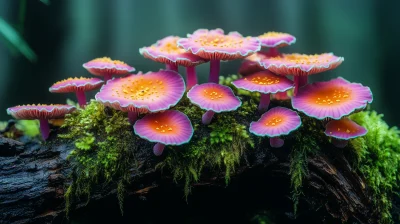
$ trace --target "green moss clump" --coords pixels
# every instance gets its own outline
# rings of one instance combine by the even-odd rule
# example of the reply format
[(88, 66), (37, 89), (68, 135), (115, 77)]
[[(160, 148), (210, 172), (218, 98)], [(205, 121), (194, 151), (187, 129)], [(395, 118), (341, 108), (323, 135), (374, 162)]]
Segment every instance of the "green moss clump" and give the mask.
[(75, 140), (75, 148), (68, 157), (73, 163), (73, 182), (68, 188), (65, 195), (66, 199), (66, 207), (68, 212), (73, 198), (84, 196), (89, 200), (92, 187), (97, 183), (101, 182), (117, 184), (118, 198), (120, 202), (121, 212), (123, 203), (124, 185), (130, 181), (129, 170), (135, 162), (133, 155), (135, 144), (135, 138), (132, 132), (132, 128), (127, 119), (126, 113), (107, 108), (95, 101), (91, 101), (84, 109), (79, 109), (66, 117), (64, 125), (62, 127), (67, 129), (66, 134), (59, 134), (60, 138)]
[(350, 118), (368, 130), (367, 135), (351, 140), (350, 144), (354, 149), (357, 156), (356, 164), (359, 170), (365, 177), (369, 187), (372, 189), (374, 196), (374, 201), (381, 215), (381, 223), (391, 223), (392, 221), (390, 210), (392, 206), (392, 195), (396, 193), (399, 189), (400, 179), (399, 173), (400, 167), (400, 131), (395, 127), (390, 128), (382, 118), (383, 116), (374, 111), (365, 111), (351, 115)]

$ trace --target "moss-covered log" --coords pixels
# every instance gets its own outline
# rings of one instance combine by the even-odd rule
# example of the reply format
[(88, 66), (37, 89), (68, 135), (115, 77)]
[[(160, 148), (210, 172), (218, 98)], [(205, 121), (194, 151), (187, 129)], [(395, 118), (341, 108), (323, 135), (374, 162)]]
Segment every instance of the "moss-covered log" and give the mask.
[[(257, 142), (254, 149), (246, 150), (239, 164), (231, 175), (231, 181), (226, 187), (224, 173), (219, 168), (206, 170), (193, 187), (186, 203), (181, 186), (173, 181), (172, 174), (166, 170), (162, 173), (153, 168), (162, 160), (153, 156), (148, 148), (133, 149), (138, 163), (132, 167), (130, 174), (131, 182), (125, 189), (125, 219), (137, 220), (144, 219), (155, 222), (185, 219), (185, 215), (175, 210), (182, 209), (192, 216), (198, 212), (204, 212), (198, 221), (245, 221), (244, 216), (249, 219), (256, 214), (250, 211), (249, 206), (254, 211), (266, 210), (272, 211), (274, 219), (282, 221), (303, 223), (319, 222), (377, 223), (379, 216), (374, 209), (368, 188), (362, 177), (357, 174), (346, 158), (346, 149), (338, 149), (329, 145), (320, 146), (319, 150), (306, 157), (306, 175), (303, 180), (303, 193), (299, 198), (297, 217), (293, 216), (290, 182), (291, 159), (294, 155), (291, 149), (294, 140), (288, 139), (284, 148), (270, 149), (266, 141)], [(60, 142), (54, 133), (46, 144), (32, 143), (25, 144), (6, 138), (0, 137), (0, 223), (61, 223), (66, 221), (64, 196), (66, 187), (70, 182), (71, 169), (66, 158), (75, 145)], [(100, 218), (105, 219), (109, 218), (110, 208), (118, 204), (114, 199), (117, 193), (117, 183), (112, 182), (106, 185), (99, 184), (92, 190), (88, 205), (85, 197), (75, 199), (71, 207), (71, 217), (75, 219), (77, 214), (88, 216), (91, 206), (100, 209), (92, 219)], [(151, 208), (151, 212), (147, 211), (131, 213), (126, 210), (140, 211), (144, 208)], [(113, 217), (114, 221), (121, 218)], [(216, 213), (213, 209), (219, 209)], [(143, 214), (149, 214), (145, 218)]]

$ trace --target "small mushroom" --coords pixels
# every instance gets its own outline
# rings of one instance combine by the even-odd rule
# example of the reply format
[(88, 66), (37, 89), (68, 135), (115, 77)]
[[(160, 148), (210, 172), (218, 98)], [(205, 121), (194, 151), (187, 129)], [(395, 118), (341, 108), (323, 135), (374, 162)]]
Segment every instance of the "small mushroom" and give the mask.
[(128, 112), (129, 121), (133, 124), (136, 120), (139, 113), (156, 112), (166, 110), (177, 104), (182, 97), (185, 91), (185, 84), (183, 79), (177, 72), (170, 70), (161, 70), (157, 72), (150, 72), (143, 74), (140, 72), (136, 75), (132, 75), (125, 77), (111, 80), (105, 85), (101, 89), (95, 96), (96, 100), (109, 107), (123, 111)]
[(343, 148), (348, 144), (348, 140), (351, 139), (362, 136), (366, 135), (368, 131), (364, 128), (348, 118), (343, 118), (340, 120), (332, 120), (327, 123), (325, 129), (326, 127), (325, 134), (328, 136), (332, 137), (332, 142), (335, 146), (339, 148)]
[(42, 136), (45, 141), (49, 136), (50, 130), (48, 120), (55, 119), (64, 118), (65, 115), (71, 112), (76, 109), (74, 106), (68, 105), (58, 105), (60, 104), (52, 105), (42, 105), (24, 105), (12, 107), (7, 109), (7, 113), (16, 119), (29, 120), (34, 120), (38, 119), (40, 122), (40, 128)]
[(135, 71), (135, 68), (130, 66), (123, 62), (118, 60), (113, 60), (108, 57), (104, 57), (102, 58), (97, 58), (83, 64), (83, 67), (88, 70), (91, 74), (98, 76), (102, 76), (104, 77), (104, 81), (106, 82), (112, 78), (112, 75), (117, 75), (119, 76), (128, 74)]
[(250, 126), (249, 131), (254, 134), (262, 137), (266, 136), (270, 138), (270, 143), (271, 147), (277, 148), (282, 147), (284, 143), (283, 139), (279, 138), (279, 136), (286, 135), (297, 129), (301, 126), (301, 119), (299, 115), (295, 111), (282, 107), (274, 107), (262, 115), (260, 119), (255, 122), (251, 122)]
[(156, 156), (160, 156), (162, 153), (166, 145), (181, 145), (189, 142), (192, 137), (194, 131), (191, 122), (187, 116), (183, 113), (179, 111), (173, 110), (167, 110), (167, 111), (149, 114), (145, 115), (142, 119), (138, 120), (134, 125), (134, 131), (136, 135), (151, 142), (155, 142), (157, 144), (153, 147), (153, 151)]
[(163, 63), (167, 65), (167, 69), (170, 69), (178, 72), (178, 66), (182, 66), (186, 67), (187, 83), (187, 89), (189, 89), (197, 83), (197, 77), (195, 67), (200, 64), (207, 62), (208, 61), (183, 49), (177, 46), (177, 41), (181, 38), (176, 36), (168, 36), (158, 41), (154, 44), (152, 46), (140, 48), (139, 51), (145, 58), (148, 58), (157, 62)]
[(287, 33), (277, 32), (268, 32), (258, 36), (259, 41), (260, 40), (262, 48), (263, 47), (267, 47), (270, 49), (269, 50), (265, 55), (272, 57), (278, 56), (279, 54), (278, 48), (284, 47), (295, 43), (297, 39), (293, 36)]
[(207, 111), (203, 114), (202, 119), (203, 124), (208, 125), (211, 121), (215, 113), (226, 112), (235, 110), (241, 106), (241, 102), (239, 98), (235, 96), (233, 92), (229, 87), (222, 85), (214, 83), (204, 83), (206, 84), (196, 85), (188, 91), (187, 96), (192, 103)]
[(308, 83), (308, 76), (313, 74), (320, 73), (325, 71), (334, 69), (340, 65), (344, 61), (344, 57), (338, 57), (330, 53), (325, 53), (323, 54), (310, 55), (300, 54), (282, 54), (275, 57), (267, 57), (259, 61), (260, 65), (267, 69), (276, 74), (283, 75), (293, 75), (295, 84), (294, 95), (297, 95), (298, 89)]
[(100, 79), (96, 78), (86, 78), (80, 77), (82, 78), (71, 78), (67, 79), (57, 82), (50, 87), (49, 91), (53, 93), (64, 93), (75, 92), (76, 94), (77, 99), (80, 106), (83, 107), (86, 105), (86, 97), (85, 92), (93, 90), (98, 89), (102, 86), (104, 82)]
[(260, 42), (257, 38), (249, 37), (244, 38), (242, 35), (237, 32), (231, 32), (225, 35), (223, 29), (206, 30), (208, 29), (199, 29), (192, 34), (188, 34), (187, 38), (182, 38), (178, 40), (178, 46), (183, 48), (187, 51), (206, 59), (210, 60), (210, 71), (209, 82), (218, 83), (219, 79), (220, 65), (221, 60), (227, 61), (228, 60), (242, 59), (260, 50), (261, 48)]
[(294, 87), (293, 82), (287, 78), (283, 76), (276, 75), (269, 71), (261, 71), (247, 76), (243, 78), (233, 81), (232, 84), (237, 88), (246, 90), (252, 92), (257, 92), (261, 93), (261, 97), (258, 109), (259, 111), (263, 111), (267, 110), (270, 102), (270, 94), (272, 94), (280, 92), (284, 92)]
[(357, 83), (352, 83), (340, 77), (338, 78), (323, 82), (316, 82), (305, 86), (301, 88), (296, 96), (292, 97), (292, 104), (293, 108), (304, 113), (308, 116), (316, 118), (320, 120), (327, 118), (340, 119), (344, 116), (346, 116), (357, 110), (364, 109), (367, 105), (373, 101), (373, 96), (370, 88)]

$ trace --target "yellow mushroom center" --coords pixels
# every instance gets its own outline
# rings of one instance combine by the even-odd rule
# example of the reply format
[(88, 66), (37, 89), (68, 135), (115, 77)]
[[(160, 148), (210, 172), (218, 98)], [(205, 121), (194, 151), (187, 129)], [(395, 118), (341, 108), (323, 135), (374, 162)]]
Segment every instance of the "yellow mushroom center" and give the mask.
[(279, 56), (268, 59), (271, 61), (275, 61), (291, 63), (296, 64), (308, 65), (312, 65), (319, 64), (328, 63), (331, 61), (331, 57), (327, 55), (311, 55), (293, 54), (286, 54), (288, 55)]
[(179, 130), (178, 129), (178, 128), (172, 120), (167, 117), (163, 116), (160, 117), (160, 118), (153, 121), (151, 121), (150, 126), (151, 129), (161, 134), (172, 134)]
[(323, 106), (336, 105), (340, 104), (349, 100), (350, 100), (351, 96), (351, 90), (343, 87), (337, 87), (335, 88), (326, 88), (318, 90), (313, 94), (312, 95), (311, 99), (313, 103)]
[(103, 57), (101, 58), (97, 58), (93, 60), (93, 62), (97, 62), (110, 63), (117, 65), (126, 65), (126, 63), (122, 61), (118, 60), (112, 60), (111, 58), (107, 57)]
[(212, 100), (222, 100), (224, 96), (224, 94), (221, 90), (212, 88), (208, 89), (204, 89), (203, 91), (203, 95), (204, 97), (209, 99)]
[(199, 38), (194, 40), (194, 41), (204, 47), (209, 47), (228, 48), (238, 48), (242, 47), (243, 41), (244, 38), (236, 37), (221, 35), (213, 34), (215, 35), (203, 35)]
[(121, 88), (112, 88), (112, 96), (132, 100), (149, 100), (153, 101), (157, 99), (161, 96), (165, 94), (165, 83), (161, 80), (156, 80), (146, 79), (142, 77), (140, 79), (127, 81), (127, 83), (122, 84)]
[(248, 80), (255, 84), (262, 85), (271, 85), (280, 83), (280, 79), (276, 77), (270, 76), (263, 76), (259, 75), (261, 76), (256, 76), (252, 77), (249, 79), (245, 78), (245, 80)]
[(260, 38), (276, 37), (280, 37), (288, 34), (280, 32), (268, 32), (266, 33), (265, 33), (261, 35), (260, 34)]
[(274, 116), (267, 118), (265, 122), (265, 126), (276, 126), (282, 124), (283, 120), (284, 120), (282, 116), (277, 115), (275, 116)]

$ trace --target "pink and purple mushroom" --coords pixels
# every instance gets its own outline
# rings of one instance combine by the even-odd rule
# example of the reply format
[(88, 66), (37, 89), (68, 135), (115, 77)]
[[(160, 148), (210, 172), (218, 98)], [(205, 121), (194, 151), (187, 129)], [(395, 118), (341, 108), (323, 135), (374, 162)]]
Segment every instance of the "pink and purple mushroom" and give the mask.
[(78, 102), (81, 107), (84, 107), (86, 104), (86, 97), (85, 92), (93, 90), (98, 89), (102, 86), (104, 82), (100, 79), (96, 78), (86, 78), (80, 77), (82, 78), (70, 78), (57, 82), (50, 87), (49, 91), (53, 93), (67, 93), (74, 92), (76, 95)]
[(249, 131), (254, 134), (262, 137), (266, 136), (270, 138), (270, 143), (271, 147), (276, 148), (282, 147), (284, 143), (283, 139), (279, 138), (279, 136), (287, 135), (301, 126), (301, 119), (299, 115), (295, 111), (282, 107), (274, 107), (262, 115), (260, 119), (255, 122), (251, 122), (250, 126)]
[(244, 38), (242, 35), (237, 32), (231, 32), (225, 35), (223, 29), (206, 30), (208, 29), (199, 29), (192, 34), (187, 36), (187, 38), (181, 38), (178, 42), (178, 46), (183, 48), (187, 51), (206, 59), (210, 60), (210, 71), (209, 82), (218, 83), (219, 79), (220, 65), (221, 60), (227, 61), (228, 60), (242, 59), (260, 50), (261, 48), (260, 42), (257, 38), (249, 37)]
[(156, 156), (160, 156), (162, 153), (166, 145), (181, 145), (189, 142), (192, 137), (194, 131), (191, 122), (187, 116), (183, 113), (179, 111), (173, 110), (167, 110), (167, 111), (149, 114), (145, 115), (142, 119), (138, 120), (134, 125), (134, 131), (136, 135), (151, 142), (155, 142), (157, 144), (153, 147), (153, 151)]
[(7, 113), (16, 119), (29, 120), (39, 120), (40, 124), (40, 128), (42, 136), (45, 141), (48, 139), (50, 133), (49, 120), (52, 119), (57, 119), (64, 118), (66, 114), (73, 112), (76, 108), (70, 105), (62, 105), (58, 104), (52, 105), (47, 105), (40, 104), (36, 105), (23, 105), (12, 107), (7, 109)]
[(294, 36), (287, 33), (277, 32), (268, 32), (258, 36), (259, 41), (260, 40), (262, 48), (263, 47), (268, 47), (269, 51), (264, 54), (273, 57), (278, 56), (279, 54), (278, 48), (288, 46), (295, 43), (296, 42), (296, 38)]
[(214, 83), (204, 83), (206, 84), (196, 85), (188, 91), (187, 96), (192, 103), (198, 106), (202, 109), (206, 110), (202, 117), (202, 124), (209, 125), (215, 113), (219, 113), (224, 112), (233, 111), (241, 106), (241, 102), (239, 98), (235, 96), (233, 92), (229, 87), (222, 85)]
[(326, 128), (325, 133), (328, 136), (332, 137), (332, 142), (335, 146), (339, 148), (343, 148), (348, 144), (348, 140), (362, 136), (366, 135), (368, 131), (363, 127), (359, 125), (355, 122), (346, 117), (347, 118), (343, 118), (340, 120), (332, 120), (327, 123), (325, 127)]
[(244, 59), (239, 69), (238, 73), (242, 75), (243, 76), (249, 75), (254, 73), (257, 72), (267, 70), (263, 67), (259, 65), (261, 64), (258, 62), (267, 57), (262, 53), (260, 52), (257, 52), (245, 58)]
[(103, 57), (101, 58), (97, 58), (83, 64), (83, 67), (91, 73), (91, 74), (104, 77), (104, 81), (106, 82), (111, 79), (113, 75), (122, 76), (122, 75), (126, 75), (135, 71), (135, 68), (128, 65), (124, 62), (117, 60), (112, 60), (111, 58), (107, 57)]
[(259, 111), (263, 111), (267, 110), (270, 102), (270, 94), (274, 94), (280, 92), (285, 92), (290, 89), (294, 87), (294, 85), (292, 81), (284, 76), (276, 75), (271, 72), (266, 70), (266, 71), (257, 72), (240, 79), (233, 81), (232, 84), (237, 88), (246, 90), (252, 92), (259, 92), (261, 95), (260, 102), (258, 107)]
[(367, 105), (373, 101), (373, 96), (370, 88), (358, 83), (352, 83), (340, 77), (338, 78), (323, 82), (317, 82), (309, 84), (301, 88), (296, 96), (292, 97), (292, 104), (293, 108), (304, 113), (308, 116), (321, 120), (327, 118), (329, 118), (337, 120), (354, 112), (354, 111), (364, 109)]
[(143, 75), (140, 71), (137, 75), (131, 75), (123, 78), (113, 79), (107, 82), (96, 95), (96, 100), (109, 107), (126, 112), (128, 112), (128, 118), (132, 124), (136, 121), (139, 113), (157, 112), (169, 109), (171, 107), (177, 104), (182, 97), (185, 91), (185, 84), (183, 79), (177, 72), (170, 70), (161, 70), (157, 72), (149, 72)]
[(344, 60), (344, 58), (336, 56), (331, 53), (318, 54), (314, 55), (310, 55), (300, 54), (295, 53), (293, 54), (282, 54), (275, 57), (266, 57), (260, 61), (260, 65), (267, 69), (276, 74), (283, 75), (293, 75), (295, 84), (294, 95), (297, 95), (299, 88), (307, 84), (309, 75), (320, 73), (325, 71), (334, 69), (340, 65)]
[(207, 62), (207, 60), (200, 57), (189, 52), (184, 49), (177, 46), (177, 41), (181, 38), (176, 36), (168, 36), (158, 41), (154, 44), (152, 46), (140, 48), (139, 51), (141, 55), (154, 61), (166, 64), (167, 69), (170, 69), (178, 72), (178, 66), (186, 67), (187, 83), (187, 89), (190, 89), (193, 85), (197, 84), (197, 77), (195, 67), (200, 64)]

